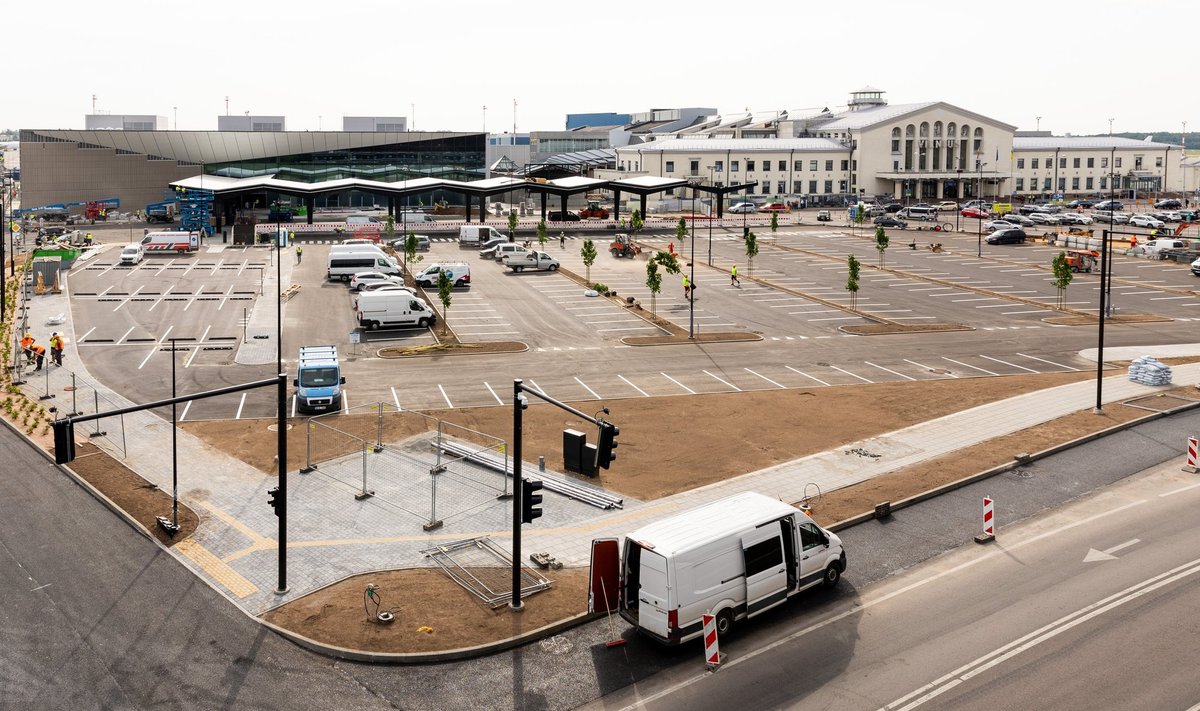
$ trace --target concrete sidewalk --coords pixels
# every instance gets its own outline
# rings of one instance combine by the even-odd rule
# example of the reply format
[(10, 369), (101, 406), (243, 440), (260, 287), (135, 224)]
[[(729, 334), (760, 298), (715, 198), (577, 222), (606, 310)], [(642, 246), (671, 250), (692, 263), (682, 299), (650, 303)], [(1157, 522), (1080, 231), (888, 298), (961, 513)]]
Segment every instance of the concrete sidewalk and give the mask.
[[(380, 452), (368, 451), (322, 462), (313, 473), (289, 473), (288, 593), (277, 596), (277, 519), (267, 504), (267, 492), (277, 480), (181, 431), (177, 434), (179, 497), (202, 518), (195, 535), (170, 549), (171, 554), (243, 610), (255, 615), (349, 575), (373, 570), (431, 565), (421, 551), (439, 543), (487, 535), (506, 549), (511, 536), (511, 501), (496, 497), (512, 488), (504, 476), (458, 462), (444, 472), (434, 472), (428, 436)], [(547, 552), (570, 567), (587, 565), (593, 537), (618, 537), (656, 518), (749, 489), (792, 502), (819, 491), (825, 493), (934, 457), (1094, 406), (1096, 383), (1090, 380), (1031, 393), (981, 406), (656, 501), (625, 501), (622, 509), (608, 512), (546, 491), (545, 516), (522, 532), (525, 552)], [(146, 411), (125, 416), (125, 451), (110, 437), (93, 441), (152, 483), (170, 492), (172, 484), (170, 422)], [(1165, 390), (1129, 382), (1124, 371), (1115, 371), (1103, 381), (1103, 402), (1110, 403)], [(34, 297), (30, 305), (30, 324), (40, 331), (50, 316), (70, 312), (67, 291), (62, 294)], [(133, 404), (83, 370), (72, 340), (68, 345), (68, 365), (79, 383), (94, 388), (117, 407)], [(1163, 357), (1200, 354), (1200, 344), (1159, 348), (1106, 349), (1106, 360), (1128, 359), (1147, 354)], [(72, 384), (66, 367), (43, 375), (24, 386), (33, 397)], [(261, 298), (251, 314), (251, 326), (265, 329), (274, 316), (274, 304)], [(1173, 368), (1175, 385), (1200, 381), (1200, 363)], [(249, 347), (238, 353), (238, 362), (259, 362), (268, 357), (265, 348)], [(273, 446), (272, 422), (263, 422), (264, 446)], [(263, 291), (277, 294), (272, 269)], [(284, 283), (288, 283), (291, 261), (285, 252)], [(374, 490), (374, 497), (355, 499), (364, 490)], [(537, 472), (537, 463), (526, 463), (526, 473)], [(54, 328), (71, 333), (69, 322)]]

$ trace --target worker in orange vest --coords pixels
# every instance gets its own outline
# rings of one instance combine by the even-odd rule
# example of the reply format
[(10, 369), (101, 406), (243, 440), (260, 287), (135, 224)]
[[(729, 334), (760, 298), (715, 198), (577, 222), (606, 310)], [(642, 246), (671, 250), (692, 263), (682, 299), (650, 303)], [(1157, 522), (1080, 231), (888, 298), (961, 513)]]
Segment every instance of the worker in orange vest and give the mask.
[(58, 366), (62, 366), (63, 351), (65, 346), (65, 340), (55, 331), (50, 340), (50, 348), (52, 361)]
[(36, 359), (36, 366), (35, 371), (40, 371), (43, 367), (46, 350), (44, 346), (34, 343), (31, 348), (32, 351)]
[(27, 364), (33, 362), (33, 354), (32, 347), (36, 341), (28, 331), (21, 340), (20, 343), (22, 351), (25, 356)]

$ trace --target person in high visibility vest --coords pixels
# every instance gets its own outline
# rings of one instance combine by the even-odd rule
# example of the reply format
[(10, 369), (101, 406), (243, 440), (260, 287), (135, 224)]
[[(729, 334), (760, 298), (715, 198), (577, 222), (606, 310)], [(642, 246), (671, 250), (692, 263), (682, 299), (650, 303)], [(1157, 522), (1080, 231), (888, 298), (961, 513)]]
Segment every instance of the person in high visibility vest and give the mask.
[(35, 342), (35, 340), (30, 333), (26, 333), (19, 343), (27, 363), (33, 363), (33, 354), (32, 347)]
[(32, 351), (36, 360), (36, 366), (35, 371), (40, 371), (43, 367), (46, 350), (44, 346), (34, 343), (31, 348)]
[(63, 351), (65, 346), (65, 340), (55, 331), (50, 338), (50, 349), (52, 362), (58, 366), (62, 366)]
[(298, 246), (296, 248), (296, 260), (297, 264), (300, 264), (302, 260), (302, 251), (303, 253), (302, 247)]
[(735, 263), (731, 268), (730, 274), (731, 278), (731, 286), (736, 286), (740, 287), (740, 281), (737, 275), (737, 266)]
[(690, 282), (686, 274), (683, 277), (683, 286), (685, 299), (690, 298), (690, 294), (691, 288)]

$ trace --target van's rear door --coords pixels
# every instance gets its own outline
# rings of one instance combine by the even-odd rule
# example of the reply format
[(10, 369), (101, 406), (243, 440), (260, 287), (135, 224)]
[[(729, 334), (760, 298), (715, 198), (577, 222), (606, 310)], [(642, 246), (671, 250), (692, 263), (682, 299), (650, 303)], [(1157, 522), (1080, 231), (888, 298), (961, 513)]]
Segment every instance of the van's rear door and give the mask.
[(663, 556), (643, 547), (641, 554), (641, 568), (639, 578), (639, 625), (647, 631), (665, 638), (668, 636), (668, 588), (667, 561)]
[(747, 614), (752, 617), (786, 601), (787, 579), (781, 528), (776, 522), (770, 522), (743, 536), (742, 542), (745, 570)]

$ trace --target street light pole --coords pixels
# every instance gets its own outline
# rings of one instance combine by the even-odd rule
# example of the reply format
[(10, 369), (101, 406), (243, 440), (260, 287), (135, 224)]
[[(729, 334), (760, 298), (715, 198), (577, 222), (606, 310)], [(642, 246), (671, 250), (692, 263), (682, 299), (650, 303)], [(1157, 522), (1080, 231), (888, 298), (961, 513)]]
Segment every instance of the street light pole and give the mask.
[(982, 249), (982, 209), (983, 205), (982, 192), (982, 176), (983, 166), (987, 164), (977, 159), (979, 173), (978, 188), (981, 215), (978, 218), (977, 251), (977, 257), (981, 257)]
[(691, 287), (691, 291), (689, 295), (689, 339), (694, 338), (694, 306), (696, 283), (694, 274), (695, 252), (695, 205), (696, 189), (693, 185), (692, 192), (692, 198), (691, 253), (689, 263), (689, 279)]
[[(956, 211), (956, 232), (960, 231), (960, 225), (962, 209), (960, 204)], [(956, 193), (961, 191), (962, 169), (958, 167), (957, 172)]]
[[(710, 207), (708, 225), (708, 257), (707, 262), (710, 267), (712, 266), (712, 225), (716, 209), (717, 192), (710, 193)], [(714, 187), (713, 166), (709, 166), (710, 180), (710, 187)]]

